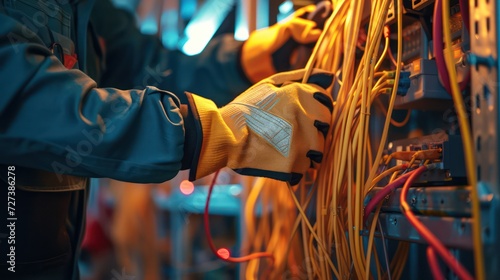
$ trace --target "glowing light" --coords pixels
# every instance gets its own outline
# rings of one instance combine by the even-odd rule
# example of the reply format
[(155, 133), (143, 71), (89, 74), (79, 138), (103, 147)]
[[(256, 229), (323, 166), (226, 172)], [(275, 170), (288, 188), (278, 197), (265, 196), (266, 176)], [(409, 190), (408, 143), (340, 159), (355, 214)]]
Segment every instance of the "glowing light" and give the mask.
[(293, 11), (293, 2), (291, 1), (284, 1), (279, 7), (279, 12), (282, 14), (287, 14)]
[(194, 55), (198, 54), (203, 50), (227, 16), (231, 10), (234, 4), (234, 0), (210, 0), (205, 3), (187, 25), (185, 31), (186, 40), (182, 48), (183, 52), (188, 55)]
[(226, 260), (230, 257), (230, 253), (228, 249), (224, 248), (222, 248), (218, 250), (217, 253), (220, 257)]
[(185, 195), (189, 195), (193, 193), (194, 191), (194, 184), (191, 182), (187, 180), (183, 180), (181, 183), (179, 188), (180, 188), (181, 193), (183, 193)]
[(170, 9), (164, 11), (161, 17), (162, 31), (163, 32), (161, 37), (163, 45), (169, 49), (175, 49), (179, 40), (178, 28), (178, 24), (179, 20), (178, 17), (178, 13), (176, 9)]
[(249, 31), (248, 12), (248, 3), (244, 3), (247, 1), (238, 1), (238, 5), (236, 6), (235, 25), (234, 38), (237, 40), (243, 41), (249, 38)]
[(234, 37), (236, 40), (243, 41), (247, 39), (248, 39), (249, 35), (249, 31), (248, 26), (240, 25), (236, 27), (235, 33)]
[(155, 34), (158, 32), (158, 28), (156, 19), (152, 16), (148, 16), (148, 17), (144, 19), (142, 23), (140, 25), (140, 29), (141, 33), (146, 34), (151, 34), (149, 35)]
[(190, 24), (188, 24), (185, 30), (185, 35), (189, 38), (207, 37), (210, 39), (220, 25), (219, 20), (223, 21), (217, 17), (204, 17), (202, 18), (196, 18), (192, 20)]
[(279, 7), (279, 12), (277, 16), (277, 21), (279, 22), (283, 22), (291, 18), (289, 16), (293, 14), (294, 10), (294, 5), (292, 1), (284, 1)]
[(233, 185), (229, 188), (229, 192), (234, 196), (237, 196), (241, 194), (242, 190), (241, 186), (239, 185)]
[(190, 38), (186, 41), (182, 47), (182, 51), (187, 55), (195, 55), (200, 53), (208, 43), (209, 39), (210, 40), (211, 36), (209, 36), (210, 38), (204, 38), (200, 36), (201, 37), (194, 38)]

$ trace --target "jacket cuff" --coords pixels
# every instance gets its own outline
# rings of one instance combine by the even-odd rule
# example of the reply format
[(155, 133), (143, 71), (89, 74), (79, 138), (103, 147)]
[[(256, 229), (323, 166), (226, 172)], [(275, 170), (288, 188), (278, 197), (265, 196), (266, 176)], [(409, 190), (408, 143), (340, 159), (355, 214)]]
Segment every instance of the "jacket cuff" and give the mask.
[(184, 144), (184, 153), (181, 170), (189, 169), (193, 166), (197, 166), (198, 162), (199, 154), (201, 149), (203, 138), (202, 130), (201, 125), (197, 111), (194, 102), (190, 93), (185, 92), (184, 96), (186, 101), (186, 107), (180, 107), (183, 114), (184, 120), (185, 139)]
[[(193, 181), (208, 175), (227, 165), (229, 151), (233, 134), (223, 119), (217, 107), (213, 101), (196, 95), (187, 93), (190, 114), (194, 116), (191, 120), (188, 116), (186, 124), (185, 156), (191, 157), (191, 162), (186, 162), (190, 167), (189, 180)], [(189, 122), (194, 121), (194, 124)]]

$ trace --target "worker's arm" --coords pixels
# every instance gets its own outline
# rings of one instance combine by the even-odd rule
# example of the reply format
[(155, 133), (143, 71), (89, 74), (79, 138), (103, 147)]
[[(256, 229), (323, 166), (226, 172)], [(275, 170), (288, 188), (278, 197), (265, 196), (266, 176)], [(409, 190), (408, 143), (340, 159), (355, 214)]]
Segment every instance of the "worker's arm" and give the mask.
[(104, 45), (105, 60), (106, 68), (101, 83), (105, 86), (110, 86), (122, 88), (142, 88), (148, 85), (153, 85), (159, 88), (171, 90), (176, 93), (187, 91), (199, 93), (221, 105), (228, 103), (251, 85), (249, 81), (244, 74), (239, 62), (239, 53), (243, 43), (235, 40), (230, 36), (220, 36), (212, 40), (201, 54), (193, 56), (186, 56), (182, 52), (165, 49), (157, 36), (141, 34), (136, 25), (134, 17), (129, 11), (115, 8), (109, 0), (96, 1), (91, 18), (94, 29), (101, 38)]
[(176, 96), (168, 92), (149, 87), (143, 90), (128, 90), (122, 91), (110, 88), (97, 88), (95, 82), (79, 70), (66, 70), (63, 66), (42, 43), (38, 37), (12, 18), (0, 13), (0, 83), (1, 87), (0, 102), (0, 163), (41, 169), (59, 173), (93, 177), (110, 177), (115, 179), (136, 182), (160, 182), (172, 178), (181, 167), (184, 144), (184, 130), (183, 119), (179, 111), (179, 101)]
[(239, 96), (227, 106), (220, 109), (210, 100), (186, 93), (187, 110), (181, 115), (179, 98), (171, 93), (150, 87), (143, 90), (119, 90), (111, 88), (97, 88), (94, 81), (79, 70), (67, 70), (35, 34), (15, 20), (0, 12), (0, 60), (3, 64), (0, 70), (0, 83), (2, 90), (0, 97), (0, 164), (15, 165), (40, 169), (65, 174), (93, 177), (105, 177), (134, 182), (158, 182), (170, 179), (182, 168), (191, 168), (191, 179), (199, 178), (226, 166), (246, 175), (263, 176), (297, 183), (305, 170), (321, 162), (324, 143), (331, 119), (332, 102), (325, 92), (332, 82), (332, 73), (320, 72), (310, 76), (308, 84), (297, 83), (304, 75), (304, 70), (275, 75), (256, 84)]

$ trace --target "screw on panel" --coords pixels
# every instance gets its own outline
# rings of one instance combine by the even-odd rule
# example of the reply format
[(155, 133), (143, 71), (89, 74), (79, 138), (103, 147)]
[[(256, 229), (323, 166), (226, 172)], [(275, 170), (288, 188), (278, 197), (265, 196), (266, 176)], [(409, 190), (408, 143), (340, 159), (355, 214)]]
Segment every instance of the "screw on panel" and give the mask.
[(410, 203), (411, 205), (415, 205), (417, 200), (416, 197), (412, 197)]

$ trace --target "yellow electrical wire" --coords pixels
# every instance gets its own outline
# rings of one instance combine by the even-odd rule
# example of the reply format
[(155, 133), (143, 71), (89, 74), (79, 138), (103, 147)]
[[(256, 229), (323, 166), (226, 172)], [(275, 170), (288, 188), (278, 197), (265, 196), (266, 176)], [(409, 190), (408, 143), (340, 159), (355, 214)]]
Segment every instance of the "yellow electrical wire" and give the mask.
[[(381, 266), (380, 261), (378, 256), (377, 247), (375, 246), (373, 247), (374, 253), (374, 257), (376, 266), (375, 266), (377, 270), (376, 269), (377, 275), (376, 279), (382, 279), (381, 268), (380, 270)], [(382, 245), (385, 246), (385, 244)]]
[[(402, 127), (406, 125), (409, 122), (411, 115), (412, 110), (410, 109), (409, 109), (405, 117), (402, 121), (399, 122), (391, 118), (391, 124), (396, 127)], [(379, 99), (375, 99), (376, 102), (380, 109), (383, 113), (385, 115), (387, 115), (387, 111), (380, 100)]]
[[(366, 92), (366, 87), (360, 87), (361, 83), (359, 77), (355, 84), (355, 85), (347, 96), (347, 99), (343, 99), (343, 95), (339, 94), (339, 99), (337, 100), (336, 109), (345, 107), (340, 105), (347, 100), (347, 104), (352, 104), (344, 108), (351, 108), (348, 110), (337, 110), (338, 116), (340, 116), (342, 131), (353, 131), (351, 128), (353, 123), (357, 123), (358, 127), (360, 122), (363, 129), (359, 129), (354, 131), (354, 134), (359, 136), (354, 137), (355, 144), (353, 146), (359, 145), (358, 151), (366, 147), (365, 143), (362, 138), (365, 137), (366, 133), (364, 134), (360, 131), (366, 131), (363, 126), (366, 122), (366, 118), (369, 114), (366, 109), (361, 116), (365, 116), (365, 119), (361, 119), (361, 121), (355, 116), (357, 115), (356, 111), (358, 110), (356, 105), (360, 99), (363, 107), (361, 108), (367, 107), (366, 93), (365, 93), (363, 97), (363, 92)], [(350, 250), (355, 257), (354, 260), (356, 274), (360, 274), (364, 270), (364, 265), (362, 261), (363, 257), (363, 250), (361, 245), (358, 238), (358, 240), (351, 238), (349, 239), (351, 248)], [(352, 189), (353, 189), (350, 178), (347, 182), (347, 197), (348, 195), (347, 204), (348, 208), (360, 208), (359, 205), (361, 198), (359, 191), (355, 192), (355, 196), (354, 203), (355, 207), (352, 207), (351, 201), (353, 200), (350, 195)], [(347, 149), (343, 149), (343, 156), (340, 157), (345, 159), (348, 154), (347, 159), (350, 160), (354, 154), (351, 150), (350, 146), (347, 146)], [(342, 139), (343, 145), (340, 146), (346, 147), (346, 144), (349, 142), (348, 139), (352, 139), (351, 137), (351, 133), (347, 133)], [(334, 233), (337, 237), (335, 239), (340, 236), (343, 235), (342, 230), (338, 231), (337, 226), (333, 226)], [(346, 88), (346, 82), (350, 82), (349, 75), (346, 78), (343, 72), (343, 77), (342, 86)], [(361, 154), (358, 154), (358, 158), (361, 157), (361, 160), (358, 160), (358, 165), (365, 161), (363, 159), (366, 155), (362, 150)], [(361, 8), (360, 10), (358, 6), (353, 9), (357, 11), (354, 15), (360, 16)], [(359, 221), (361, 216), (358, 211), (355, 211), (355, 219)], [(333, 179), (341, 184), (344, 179), (340, 179), (343, 177), (337, 176), (337, 179)], [(350, 168), (352, 164), (350, 161), (348, 165), (348, 173), (353, 174)], [(357, 34), (357, 32), (348, 32), (348, 37), (353, 38), (352, 33)], [(352, 216), (347, 219), (349, 224), (353, 222), (353, 218)], [(334, 215), (334, 224), (338, 223), (337, 215)], [(340, 266), (339, 270), (343, 271), (342, 274), (345, 275), (345, 271), (344, 267)], [(344, 66), (353, 67), (345, 62), (346, 60), (349, 61), (349, 58), (344, 61)], [(345, 170), (345, 166), (341, 162), (340, 169)], [(338, 139), (339, 134), (337, 129), (337, 133), (338, 134), (334, 135), (334, 139)], [(363, 72), (357, 72), (360, 73), (365, 73), (365, 76), (367, 76), (368, 70)], [(335, 189), (332, 195), (336, 196), (337, 192)], [(344, 259), (337, 255), (338, 260)], [(368, 43), (366, 47), (368, 49), (371, 45)], [(317, 207), (321, 210), (323, 207), (320, 205)], [(352, 211), (347, 211), (349, 216)], [(348, 226), (348, 230), (353, 228), (350, 226)], [(350, 236), (354, 235), (352, 230)], [(356, 229), (354, 233), (359, 233)], [(352, 67), (351, 74), (354, 69)], [(324, 231), (320, 230), (320, 234)], [(359, 185), (359, 178), (357, 185)], [(362, 3), (358, 4), (362, 6)], [(344, 172), (341, 171), (340, 174)]]
[(385, 40), (385, 44), (384, 49), (381, 56), (380, 57), (375, 66), (374, 70), (377, 71), (381, 65), (385, 58), (387, 54), (389, 47), (389, 41), (390, 43), (389, 37), (386, 37)]
[[(290, 185), (288, 185), (290, 190), (291, 196), (296, 206), (299, 211), (300, 215), (301, 215), (306, 218), (304, 219), (303, 220), (311, 232), (315, 240), (319, 242), (319, 239), (315, 233), (311, 225), (308, 221), (307, 216), (301, 206), (299, 202), (293, 192)], [(326, 258), (326, 259), (334, 273), (337, 278), (340, 278), (337, 271), (334, 266), (330, 259), (331, 258)], [(323, 252), (328, 254), (326, 248), (322, 247), (323, 246), (318, 246)]]
[[(471, 132), (463, 99), (458, 86), (457, 76), (452, 53), (452, 48), (451, 33), (448, 27), (443, 24), (443, 29), (445, 48), (444, 54), (447, 69), (449, 74), (452, 98), (458, 115), (458, 119), (462, 136), (465, 162), (468, 180), (471, 186), (472, 218), (474, 255), (476, 278), (481, 280), (485, 279), (483, 248), (481, 232), (481, 220), (480, 203), (477, 186), (476, 163), (473, 148), (474, 147)], [(442, 0), (442, 6), (443, 22), (449, 22), (450, 18), (449, 4), (449, 0)]]
[(379, 204), (376, 209), (373, 218), (371, 226), (369, 233), (367, 249), (367, 254), (365, 264), (367, 268), (365, 272), (365, 280), (369, 280), (370, 278), (369, 270), (371, 257), (371, 251), (374, 245), (373, 243), (374, 239), (375, 227), (376, 229), (377, 222), (382, 204)]
[[(257, 178), (247, 197), (244, 213), (245, 224), (247, 225), (247, 234), (248, 238), (244, 241), (251, 243), (243, 246), (246, 250), (259, 251), (265, 248), (267, 252), (273, 253), (275, 260), (272, 272), (270, 277), (274, 279), (276, 275), (282, 275), (286, 266), (285, 262), (289, 261), (288, 256), (293, 256), (297, 255), (293, 249), (290, 254), (282, 249), (291, 243), (297, 243), (288, 234), (292, 232), (291, 228), (296, 215), (294, 211), (292, 211), (294, 206), (290, 199), (286, 185), (281, 182), (263, 178)], [(259, 273), (262, 269), (260, 260), (251, 260), (247, 264), (244, 276), (248, 279), (253, 279), (258, 278)], [(255, 215), (258, 203), (259, 201), (261, 204), (262, 213), (258, 219)], [(295, 262), (291, 258), (290, 262)]]
[(396, 174), (398, 170), (399, 171), (403, 170), (407, 168), (406, 165), (397, 165), (393, 167), (386, 170), (373, 179), (372, 184), (365, 192), (365, 195), (374, 188), (379, 181), (391, 174)]
[[(353, 49), (349, 48), (349, 44), (344, 43), (344, 60), (342, 68), (342, 82), (333, 115), (333, 123), (336, 127), (328, 140), (330, 149), (325, 162), (332, 162), (329, 154), (337, 155), (333, 160), (333, 166), (337, 166), (336, 170), (330, 170), (325, 177), (318, 180), (318, 186), (334, 186), (329, 188), (319, 188), (317, 209), (319, 217), (323, 217), (326, 209), (335, 209), (342, 208), (347, 210), (329, 216), (327, 219), (319, 219), (315, 226), (327, 246), (331, 245), (331, 235), (329, 239), (325, 230), (333, 229), (336, 247), (336, 259), (339, 264), (339, 271), (346, 276), (350, 268), (349, 258), (353, 262), (355, 273), (359, 278), (363, 277), (365, 269), (363, 244), (359, 234), (361, 227), (361, 217), (362, 199), (361, 188), (364, 183), (364, 169), (366, 157), (371, 158), (366, 148), (368, 136), (369, 109), (372, 99), (372, 86), (375, 69), (367, 60), (374, 61), (376, 45), (380, 38), (385, 16), (376, 16), (376, 11), (385, 10), (381, 7), (388, 7), (389, 1), (374, 1), (371, 21), (378, 22), (373, 26), (381, 26), (376, 33), (377, 28), (370, 29), (365, 50), (365, 58), (361, 60), (358, 71), (355, 71)], [(360, 19), (363, 3), (351, 3), (349, 12), (354, 22), (348, 22), (346, 26), (359, 30)], [(344, 32), (346, 38), (345, 42), (352, 42), (357, 32), (347, 27)], [(344, 237), (345, 227), (345, 213), (347, 217), (350, 246)], [(347, 194), (347, 204), (337, 203), (339, 194)], [(355, 170), (357, 174), (353, 179), (350, 174)], [(357, 162), (357, 168), (352, 168), (353, 161)], [(323, 225), (323, 221), (327, 221), (327, 225)], [(328, 69), (336, 72), (336, 69)], [(378, 88), (374, 91), (378, 93)], [(354, 223), (358, 227), (353, 227)], [(340, 143), (336, 145), (331, 143)]]

